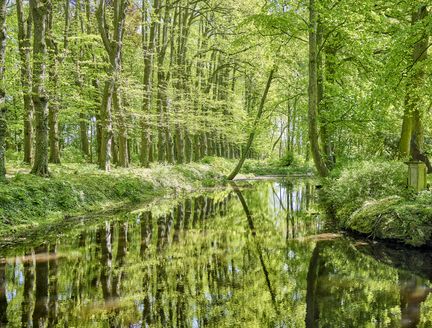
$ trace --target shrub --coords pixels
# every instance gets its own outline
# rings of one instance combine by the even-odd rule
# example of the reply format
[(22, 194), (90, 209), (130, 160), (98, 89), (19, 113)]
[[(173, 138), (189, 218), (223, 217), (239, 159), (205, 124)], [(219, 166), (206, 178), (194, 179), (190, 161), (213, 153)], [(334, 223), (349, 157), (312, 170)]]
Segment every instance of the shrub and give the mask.
[(244, 164), (241, 172), (247, 174), (251, 173), (253, 174), (262, 176), (267, 175), (276, 175), (280, 176), (289, 175), (310, 175), (314, 174), (314, 167), (308, 163), (296, 163), (292, 165), (288, 166), (280, 166), (279, 160), (273, 161), (263, 161), (248, 159)]
[(430, 242), (432, 235), (432, 193), (427, 191), (417, 194), (406, 187), (406, 176), (407, 168), (403, 163), (393, 162), (366, 161), (352, 164), (337, 172), (333, 173), (331, 177), (325, 181), (322, 197), (325, 205), (331, 208), (342, 228), (362, 233), (371, 237), (394, 240), (414, 246), (420, 246)]
[(287, 167), (293, 164), (294, 160), (294, 155), (291, 151), (287, 151), (279, 160), (278, 162), (279, 166), (286, 167)]
[(406, 183), (406, 168), (405, 164), (398, 162), (370, 161), (363, 161), (350, 164), (341, 170), (333, 172), (331, 177), (325, 181), (322, 198), (325, 205), (334, 209), (337, 219), (342, 222), (346, 221), (351, 214), (362, 206), (364, 202), (376, 200), (394, 195), (401, 196), (407, 194)]
[(62, 162), (67, 163), (85, 163), (86, 161), (82, 151), (72, 146), (66, 147), (68, 148), (63, 149), (61, 154)]
[(353, 213), (348, 219), (345, 225), (350, 229), (376, 238), (397, 240), (413, 246), (419, 246), (424, 245), (431, 240), (432, 232), (432, 192), (423, 192), (413, 199), (407, 199), (397, 196), (393, 196), (374, 201), (367, 202), (358, 210)]

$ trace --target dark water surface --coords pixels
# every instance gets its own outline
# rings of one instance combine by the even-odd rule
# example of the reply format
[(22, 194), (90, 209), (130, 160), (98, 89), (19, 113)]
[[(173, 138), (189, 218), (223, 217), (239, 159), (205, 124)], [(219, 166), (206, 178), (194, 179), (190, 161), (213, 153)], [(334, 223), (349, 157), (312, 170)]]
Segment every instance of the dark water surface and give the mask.
[(150, 211), (130, 213), (95, 224), (87, 222), (53, 242), (28, 248), (8, 249), (0, 259), (0, 327), (282, 327), (432, 327), (432, 298), (431, 294), (432, 256), (430, 252), (391, 248), (379, 243), (369, 243), (333, 233), (317, 210), (315, 185), (305, 180), (240, 183), (239, 188), (232, 186), (223, 191), (182, 200), (172, 206), (157, 206)]

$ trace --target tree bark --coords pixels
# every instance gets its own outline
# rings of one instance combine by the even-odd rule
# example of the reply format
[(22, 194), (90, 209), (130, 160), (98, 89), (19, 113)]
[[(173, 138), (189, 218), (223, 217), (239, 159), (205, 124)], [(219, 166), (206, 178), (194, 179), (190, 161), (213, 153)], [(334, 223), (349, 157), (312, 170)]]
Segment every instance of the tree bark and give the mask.
[[(429, 170), (432, 170), (429, 162), (423, 151), (423, 145), (424, 139), (422, 121), (423, 113), (419, 107), (421, 102), (417, 94), (417, 88), (423, 83), (425, 76), (424, 68), (415, 67), (417, 64), (427, 60), (427, 51), (429, 47), (429, 36), (427, 31), (423, 31), (420, 40), (413, 46), (412, 59), (414, 73), (410, 76), (408, 81), (405, 102), (405, 106), (399, 149), (400, 158), (406, 158), (410, 156), (414, 159), (424, 161), (429, 166)], [(428, 16), (427, 6), (423, 5), (416, 11), (412, 13), (412, 26), (423, 20)]]
[[(336, 54), (335, 48), (331, 48), (328, 46), (324, 46), (323, 38), (324, 30), (322, 23), (318, 19), (317, 34), (317, 46), (319, 50), (317, 55), (318, 89), (318, 115), (322, 116), (328, 109), (328, 99), (326, 99), (324, 85), (325, 81), (331, 83), (333, 82), (334, 68), (334, 58)], [(332, 147), (330, 141), (330, 137), (327, 123), (325, 120), (319, 128), (319, 136), (326, 166), (330, 169), (333, 165)], [(323, 63), (325, 58), (325, 64)]]
[[(172, 163), (173, 159), (172, 152), (172, 144), (170, 138), (167, 108), (168, 74), (165, 70), (164, 67), (166, 52), (168, 44), (168, 25), (169, 11), (170, 9), (165, 1), (165, 12), (163, 18), (162, 15), (157, 16), (159, 20), (164, 21), (163, 25), (159, 23), (158, 30), (158, 35), (157, 39), (158, 45), (158, 70), (157, 74), (158, 78), (158, 96), (157, 100), (158, 110), (158, 162), (167, 162)], [(159, 1), (159, 9), (162, 5)]]
[(310, 17), (309, 38), (309, 83), (308, 94), (309, 98), (308, 107), (309, 139), (311, 146), (311, 150), (315, 165), (320, 176), (324, 177), (328, 175), (329, 171), (322, 157), (319, 144), (318, 121), (318, 85), (317, 62), (317, 15), (315, 7), (315, 0), (309, 0), (309, 13)]
[[(129, 0), (114, 0), (113, 5), (113, 32), (111, 37), (108, 25), (105, 18), (106, 14), (106, 2), (103, 0), (99, 0), (96, 16), (98, 21), (98, 28), (106, 51), (110, 61), (110, 65), (106, 72), (108, 76), (105, 84), (100, 115), (101, 125), (101, 130), (99, 164), (99, 168), (108, 172), (111, 167), (111, 163), (113, 135), (113, 127), (112, 112), (113, 106), (119, 106), (119, 90), (118, 86), (121, 72), (121, 60), (122, 46), (126, 16), (127, 8), (129, 4)], [(127, 145), (122, 144), (122, 149), (127, 149)], [(128, 138), (122, 138), (120, 142), (124, 142)], [(117, 99), (114, 99), (115, 92)], [(120, 164), (124, 165), (125, 161)]]
[(7, 127), (6, 114), (7, 110), (6, 103), (6, 95), (4, 83), (5, 78), (4, 77), (5, 65), (6, 43), (7, 36), (6, 31), (6, 19), (7, 13), (6, 4), (7, 0), (0, 0), (0, 180), (4, 180), (6, 173), (5, 161), (6, 141)]
[(30, 5), (33, 18), (34, 31), (33, 46), (33, 73), (32, 96), (35, 110), (36, 122), (36, 135), (35, 158), (31, 173), (37, 175), (46, 177), (50, 175), (48, 168), (48, 97), (45, 85), (46, 77), (47, 50), (46, 41), (47, 17), (49, 8), (51, 8), (51, 0), (30, 0)]
[(127, 130), (125, 121), (126, 119), (123, 110), (121, 99), (121, 95), (117, 86), (113, 95), (114, 107), (117, 117), (118, 143), (118, 165), (121, 167), (127, 168), (129, 165), (128, 140)]
[(51, 163), (60, 164), (60, 150), (59, 123), (58, 118), (60, 105), (59, 92), (59, 77), (58, 73), (59, 69), (59, 56), (58, 45), (54, 37), (52, 29), (53, 29), (53, 11), (51, 6), (48, 11), (47, 20), (47, 43), (49, 51), (49, 76), (51, 84), (50, 97), (50, 102), (48, 118), (49, 134), (49, 162)]
[[(88, 158), (90, 155), (90, 149), (88, 131), (89, 129), (87, 108), (83, 107), (79, 114), (80, 139), (81, 149), (82, 153)], [(72, 55), (75, 66), (75, 84), (78, 88), (81, 96), (84, 96), (84, 77), (81, 71), (81, 63), (84, 59), (84, 48), (80, 41), (76, 41), (78, 50), (76, 54), (73, 50)], [(74, 19), (75, 31), (81, 31), (82, 35), (91, 33), (89, 23), (85, 24), (81, 11), (82, 11), (82, 1), (77, 0), (76, 5), (76, 10)], [(66, 17), (65, 24), (65, 30), (69, 31), (70, 19), (70, 0), (65, 0), (65, 13)], [(67, 36), (69, 32), (65, 32), (65, 40), (64, 38), (65, 49), (67, 48), (68, 40)], [(88, 2), (84, 4), (87, 9)]]
[[(152, 109), (153, 89), (152, 91), (153, 75), (153, 69), (156, 35), (156, 31), (158, 24), (158, 20), (152, 18), (150, 28), (149, 30), (146, 26), (146, 22), (151, 16), (150, 0), (144, 0), (142, 6), (143, 13), (142, 26), (142, 38), (144, 61), (144, 77), (143, 81), (144, 85), (143, 102), (142, 109), (143, 113), (143, 117), (141, 121), (141, 127), (142, 131), (141, 136), (141, 145), (140, 158), (141, 166), (145, 167), (149, 167), (150, 162), (153, 160), (153, 144), (150, 125), (148, 124), (150, 120)], [(159, 0), (154, 0), (154, 14), (157, 18), (159, 7)], [(147, 38), (147, 33), (149, 32), (148, 41)]]
[(24, 138), (23, 142), (24, 146), (23, 148), (24, 153), (23, 162), (29, 164), (32, 162), (33, 150), (33, 117), (34, 109), (32, 97), (31, 76), (31, 66), (30, 62), (31, 58), (30, 49), (31, 49), (32, 25), (32, 18), (31, 11), (28, 15), (27, 20), (24, 16), (24, 12), (22, 0), (16, 0), (18, 27), (18, 41), (21, 64), (20, 71), (21, 69), (21, 84), (23, 92), (24, 112)]

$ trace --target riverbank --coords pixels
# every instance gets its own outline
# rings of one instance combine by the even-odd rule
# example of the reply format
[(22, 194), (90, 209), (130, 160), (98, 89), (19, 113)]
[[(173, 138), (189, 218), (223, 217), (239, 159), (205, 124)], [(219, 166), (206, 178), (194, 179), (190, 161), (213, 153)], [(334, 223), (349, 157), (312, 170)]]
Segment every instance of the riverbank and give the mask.
[[(0, 184), (0, 240), (7, 243), (38, 234), (42, 231), (56, 234), (61, 233), (62, 225), (73, 225), (75, 217), (90, 216), (99, 217), (143, 206), (157, 199), (180, 197), (188, 193), (204, 191), (210, 188), (221, 187), (227, 183), (226, 176), (231, 172), (237, 161), (214, 157), (206, 157), (201, 162), (179, 165), (164, 165), (154, 164), (149, 168), (131, 167), (126, 169), (115, 168), (109, 173), (98, 170), (95, 165), (70, 163), (50, 166), (52, 175), (50, 178), (43, 178), (28, 174), (31, 168), (17, 162), (9, 162), (7, 183)], [(278, 177), (285, 176), (308, 175), (312, 174), (308, 167), (293, 166), (285, 168), (269, 166), (267, 162), (247, 161), (245, 167), (236, 179), (250, 179), (256, 176), (276, 173)]]
[(322, 198), (324, 206), (341, 229), (360, 233), (371, 238), (390, 240), (416, 247), (430, 245), (432, 244), (432, 191), (426, 191), (416, 193), (406, 187), (406, 175), (407, 169), (405, 164), (398, 162), (387, 162), (365, 161), (346, 166), (341, 171), (336, 171), (325, 181), (322, 192)]
[(29, 168), (21, 165), (16, 165), (8, 168), (9, 175), (6, 183), (0, 185), (0, 238), (4, 239), (31, 229), (40, 229), (66, 220), (71, 217), (97, 212), (102, 213), (129, 206), (134, 204), (147, 203), (159, 197), (175, 197), (183, 193), (188, 193), (226, 184), (225, 176), (229, 173), (233, 166), (232, 162), (217, 158), (213, 158), (205, 163), (193, 163), (181, 165), (155, 165), (150, 168), (131, 168), (125, 169), (117, 168), (108, 173), (98, 170), (95, 165), (85, 164), (64, 164), (51, 166), (52, 178), (43, 178), (28, 174)]

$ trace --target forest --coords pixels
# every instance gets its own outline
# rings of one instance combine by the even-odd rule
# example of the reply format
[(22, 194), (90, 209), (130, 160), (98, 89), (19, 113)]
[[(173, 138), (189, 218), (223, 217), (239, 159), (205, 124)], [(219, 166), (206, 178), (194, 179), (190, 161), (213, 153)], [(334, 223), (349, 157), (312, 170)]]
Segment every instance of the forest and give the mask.
[(203, 326), (288, 327), (419, 327), (432, 327), (432, 269), (429, 264), (432, 244), (432, 54), (432, 2), (425, 0), (0, 0), (0, 327), (199, 327)]
[(67, 162), (95, 163), (102, 170), (109, 171), (111, 167), (148, 167), (153, 163), (188, 163), (209, 156), (262, 159), (281, 158), (308, 162), (312, 158), (320, 175), (326, 176), (337, 162), (374, 158), (392, 159), (412, 157), (423, 161), (432, 169), (427, 157), (430, 144), (428, 88), (429, 64), (428, 56), (430, 20), (426, 3), (408, 1), (400, 3), (367, 1), (361, 4), (347, 1), (263, 1), (225, 2), (219, 1), (76, 1), (2, 1), (1, 94), (1, 176), (5, 175), (5, 161), (29, 164), (34, 175), (50, 176), (49, 165)]

